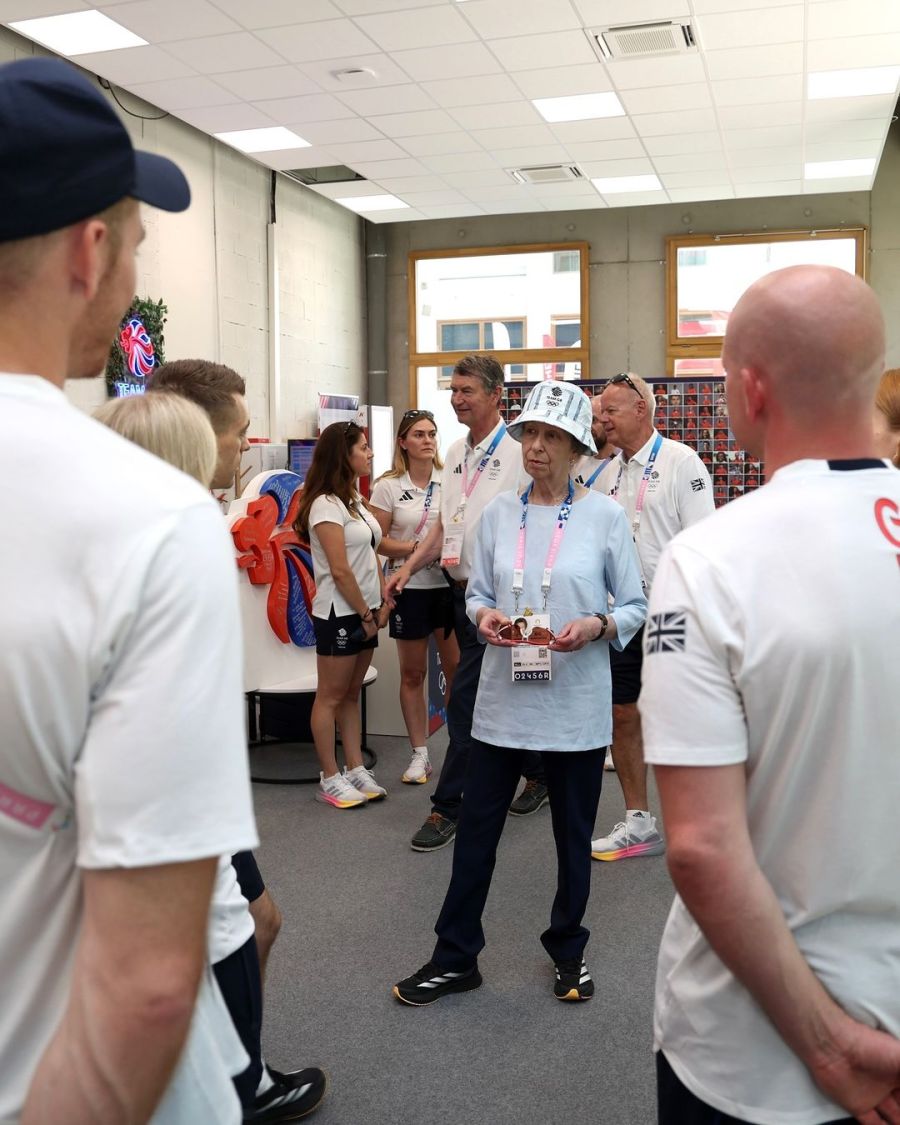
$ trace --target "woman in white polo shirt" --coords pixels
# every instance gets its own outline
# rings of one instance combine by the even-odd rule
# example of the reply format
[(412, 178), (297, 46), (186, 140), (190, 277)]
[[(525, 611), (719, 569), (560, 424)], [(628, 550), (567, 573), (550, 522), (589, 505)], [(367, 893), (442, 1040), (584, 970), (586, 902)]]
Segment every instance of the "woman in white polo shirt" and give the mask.
[[(372, 456), (364, 431), (353, 422), (328, 425), (317, 442), (300, 501), (295, 530), (310, 541), (316, 585), (313, 613), (317, 658), (317, 689), (310, 722), (321, 772), (317, 799), (343, 810), (385, 797), (387, 791), (377, 784), (362, 760), (359, 694), (377, 642), (377, 631), (386, 624), (388, 611), (383, 598), (383, 576), (375, 553), (383, 533), (358, 492), (358, 477), (368, 474)], [(340, 730), (346, 764), (343, 774), (338, 770), (335, 754), (335, 723)]]
[[(449, 586), (437, 560), (414, 574), (398, 597), (389, 617), (389, 635), (396, 640), (401, 675), (400, 702), (412, 750), (412, 759), (401, 780), (408, 784), (424, 784), (432, 772), (427, 749), (427, 718), (423, 687), (427, 673), (428, 637), (434, 634), (445, 679), (445, 702), (460, 656), (453, 628), (453, 604)], [(437, 431), (431, 412), (411, 409), (402, 416), (396, 438), (393, 467), (378, 479), (371, 494), (371, 508), (384, 534), (379, 553), (389, 559), (389, 567), (400, 564), (426, 535), (439, 516), (442, 462), (437, 449)]]

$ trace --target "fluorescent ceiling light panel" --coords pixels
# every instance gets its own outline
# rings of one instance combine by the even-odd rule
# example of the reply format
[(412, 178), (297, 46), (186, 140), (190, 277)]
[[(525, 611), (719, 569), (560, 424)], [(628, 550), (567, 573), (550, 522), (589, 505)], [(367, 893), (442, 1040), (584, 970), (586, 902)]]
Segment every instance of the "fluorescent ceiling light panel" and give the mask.
[(88, 10), (59, 15), (11, 22), (8, 26), (26, 37), (47, 47), (60, 55), (67, 56), (145, 46), (148, 42), (97, 10)]
[(616, 94), (612, 92), (534, 99), (532, 103), (545, 120), (552, 123), (577, 121), (601, 118), (624, 116), (625, 111)]
[(335, 199), (336, 202), (356, 212), (370, 212), (406, 208), (410, 206), (395, 196), (388, 194), (381, 194), (377, 195), (342, 198)]
[(305, 147), (310, 147), (310, 143), (292, 131), (282, 126), (214, 133), (215, 138), (246, 153), (286, 150)]
[(900, 78), (900, 67), (895, 66), (874, 67), (816, 72), (808, 74), (808, 98), (812, 100), (819, 99), (862, 96), (894, 93)]
[(817, 162), (809, 162), (804, 165), (804, 178), (809, 180), (863, 176), (870, 176), (874, 173), (877, 162), (876, 158), (868, 158)]
[(663, 190), (662, 186), (657, 176), (652, 174), (632, 176), (605, 178), (595, 178), (590, 181), (599, 193), (605, 195), (624, 193)]

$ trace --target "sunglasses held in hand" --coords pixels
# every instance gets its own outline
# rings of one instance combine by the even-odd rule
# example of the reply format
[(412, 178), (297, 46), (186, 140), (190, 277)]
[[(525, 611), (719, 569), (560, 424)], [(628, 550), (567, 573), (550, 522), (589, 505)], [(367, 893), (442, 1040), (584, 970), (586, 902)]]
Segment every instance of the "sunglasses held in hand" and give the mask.
[(508, 622), (497, 629), (498, 636), (505, 640), (509, 640), (519, 644), (527, 644), (537, 646), (546, 646), (555, 642), (556, 638), (552, 631), (541, 626), (534, 626), (525, 637), (514, 622)]

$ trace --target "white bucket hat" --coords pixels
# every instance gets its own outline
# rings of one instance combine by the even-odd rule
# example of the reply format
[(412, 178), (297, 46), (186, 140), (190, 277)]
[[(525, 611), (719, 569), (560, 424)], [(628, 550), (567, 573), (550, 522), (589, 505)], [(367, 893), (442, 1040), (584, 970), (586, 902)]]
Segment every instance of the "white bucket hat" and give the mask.
[(508, 434), (515, 440), (521, 442), (522, 427), (529, 422), (539, 422), (562, 429), (569, 434), (590, 453), (597, 452), (591, 432), (592, 412), (590, 399), (579, 387), (571, 383), (554, 381), (545, 381), (535, 385), (524, 404), (521, 413), (507, 425)]

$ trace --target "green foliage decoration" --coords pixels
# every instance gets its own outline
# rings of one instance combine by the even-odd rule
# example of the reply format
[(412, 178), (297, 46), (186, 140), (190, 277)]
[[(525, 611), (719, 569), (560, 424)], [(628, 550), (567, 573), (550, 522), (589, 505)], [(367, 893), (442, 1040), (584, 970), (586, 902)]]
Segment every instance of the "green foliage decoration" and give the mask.
[(138, 317), (142, 322), (153, 344), (156, 362), (155, 366), (161, 366), (165, 361), (164, 346), (164, 326), (167, 320), (168, 308), (161, 298), (156, 300), (136, 296), (127, 312), (123, 317), (110, 351), (105, 371), (105, 377), (108, 395), (115, 395), (115, 383), (130, 381), (132, 377), (128, 368), (127, 360), (119, 339), (119, 331), (133, 317)]

